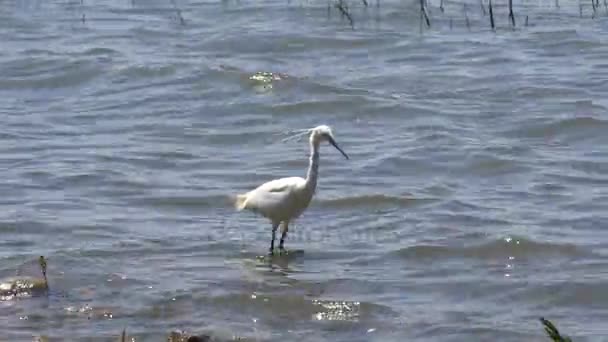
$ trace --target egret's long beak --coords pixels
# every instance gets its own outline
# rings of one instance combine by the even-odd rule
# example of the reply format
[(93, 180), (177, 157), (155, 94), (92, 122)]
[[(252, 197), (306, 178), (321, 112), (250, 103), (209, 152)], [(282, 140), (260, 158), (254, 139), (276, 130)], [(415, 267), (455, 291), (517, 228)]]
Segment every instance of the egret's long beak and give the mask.
[(330, 136), (328, 140), (329, 140), (330, 144), (332, 145), (339, 151), (343, 154), (346, 159), (349, 159), (348, 155), (340, 148), (333, 138), (333, 137)]

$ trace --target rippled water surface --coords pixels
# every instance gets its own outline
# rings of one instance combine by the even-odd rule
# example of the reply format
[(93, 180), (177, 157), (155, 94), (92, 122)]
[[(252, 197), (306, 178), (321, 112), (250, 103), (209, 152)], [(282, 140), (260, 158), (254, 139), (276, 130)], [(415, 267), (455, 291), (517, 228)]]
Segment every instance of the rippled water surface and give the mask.
[[(381, 1), (379, 7), (350, 0), (354, 30), (335, 8), (328, 11), (327, 1), (314, 1), (58, 0), (9, 0), (0, 2), (0, 170), (0, 280), (39, 276), (38, 255), (48, 258), (49, 291), (0, 300), (0, 341), (31, 341), (33, 336), (46, 336), (52, 341), (115, 341), (124, 328), (136, 341), (164, 341), (172, 329), (207, 334), (220, 342), (237, 338), (257, 341), (546, 341), (537, 317), (549, 318), (577, 341), (608, 341), (608, 99), (608, 20), (601, 6), (593, 20), (588, 5), (580, 17), (578, 3), (515, 2), (517, 28), (508, 27), (506, 3), (495, 1), (496, 33), (476, 1), (467, 4), (468, 30), (462, 2), (429, 3), (431, 26), (420, 31), (418, 1)], [(283, 141), (291, 131), (321, 124), (331, 124), (338, 141), (351, 158), (347, 160), (327, 144), (322, 147), (319, 187), (312, 205), (291, 228), (286, 245), (294, 254), (266, 258), (271, 226), (264, 218), (234, 210), (229, 197), (281, 176), (305, 176), (308, 152), (306, 139)]]

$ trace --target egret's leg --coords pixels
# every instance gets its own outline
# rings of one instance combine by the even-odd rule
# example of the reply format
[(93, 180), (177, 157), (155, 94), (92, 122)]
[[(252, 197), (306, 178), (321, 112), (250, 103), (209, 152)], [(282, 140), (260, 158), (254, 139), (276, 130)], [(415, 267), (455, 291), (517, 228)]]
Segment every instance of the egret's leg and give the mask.
[(273, 222), (272, 233), (272, 238), (269, 251), (269, 254), (272, 255), (274, 250), (274, 243), (276, 235), (276, 231), (279, 225), (280, 224), (274, 224)]
[(282, 233), (279, 246), (280, 251), (283, 252), (284, 250), (284, 241), (286, 237), (288, 230), (288, 221), (284, 221), (283, 224), (282, 229)]

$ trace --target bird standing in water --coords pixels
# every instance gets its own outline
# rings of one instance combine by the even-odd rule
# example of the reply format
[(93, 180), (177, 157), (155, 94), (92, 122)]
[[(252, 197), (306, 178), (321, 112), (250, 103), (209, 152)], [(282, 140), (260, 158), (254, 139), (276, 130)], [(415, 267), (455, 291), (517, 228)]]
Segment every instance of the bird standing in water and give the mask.
[(280, 178), (263, 184), (251, 191), (236, 196), (235, 205), (236, 209), (240, 211), (246, 209), (261, 214), (272, 222), (272, 238), (269, 251), (273, 255), (276, 231), (281, 223), (283, 223), (279, 247), (280, 252), (285, 252), (284, 243), (288, 230), (289, 222), (301, 215), (308, 206), (315, 192), (318, 175), (320, 143), (326, 140), (345, 156), (349, 160), (348, 155), (339, 147), (334, 138), (331, 128), (325, 125), (321, 125), (307, 131), (310, 135), (309, 139), (311, 152), (309, 165), (306, 178), (294, 177)]

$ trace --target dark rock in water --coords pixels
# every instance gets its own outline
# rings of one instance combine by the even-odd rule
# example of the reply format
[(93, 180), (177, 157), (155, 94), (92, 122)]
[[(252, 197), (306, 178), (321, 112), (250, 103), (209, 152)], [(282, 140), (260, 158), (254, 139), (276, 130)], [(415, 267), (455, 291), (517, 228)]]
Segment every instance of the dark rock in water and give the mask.
[(198, 335), (190, 335), (186, 333), (182, 332), (171, 332), (171, 333), (168, 339), (169, 342), (211, 342), (211, 340), (210, 336), (206, 335), (196, 336)]
[(209, 336), (205, 335), (200, 335), (202, 336), (190, 336), (187, 341), (188, 342), (209, 342), (211, 341)]

